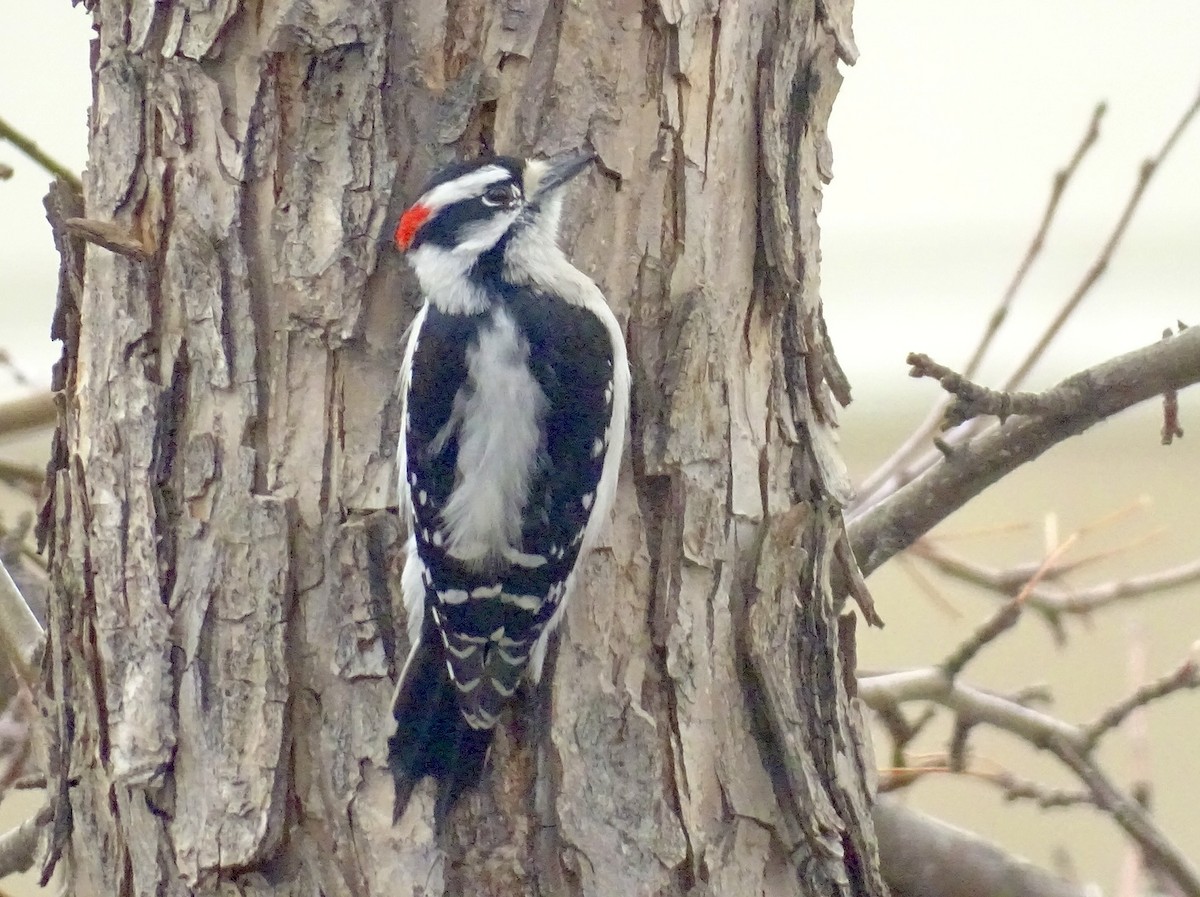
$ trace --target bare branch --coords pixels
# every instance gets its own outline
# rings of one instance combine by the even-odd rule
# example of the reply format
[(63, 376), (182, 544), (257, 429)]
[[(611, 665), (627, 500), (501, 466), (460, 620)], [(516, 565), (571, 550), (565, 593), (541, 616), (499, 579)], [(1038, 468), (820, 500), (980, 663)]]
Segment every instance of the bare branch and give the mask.
[(1064, 413), (1063, 403), (1071, 403), (1074, 397), (1061, 395), (1052, 390), (1043, 393), (1005, 392), (990, 389), (979, 385), (922, 353), (910, 353), (905, 360), (910, 366), (909, 376), (915, 378), (929, 377), (937, 380), (955, 399), (945, 411), (941, 424), (942, 429), (948, 429), (982, 415), (997, 416), (1003, 423), (1010, 415), (1052, 416)]
[(1063, 396), (1064, 415), (1054, 418), (1015, 418), (991, 428), (969, 444), (960, 447), (914, 480), (849, 522), (848, 533), (864, 576), (871, 573), (981, 491), (1056, 444), (1125, 409), (1171, 389), (1180, 389), (1200, 381), (1200, 328), (1192, 328), (1165, 341), (1158, 342), (1073, 375), (1048, 392)]
[(942, 670), (951, 678), (956, 677), (984, 646), (995, 640), (999, 635), (1013, 627), (1021, 615), (1023, 603), (1019, 598), (1015, 598), (999, 608), (995, 614), (980, 627), (941, 664)]
[(5, 120), (0, 117), (0, 140), (7, 140), (28, 157), (55, 177), (64, 181), (77, 193), (82, 194), (82, 183), (79, 176), (56, 161), (38, 147), (34, 141), (20, 132)]
[(967, 775), (996, 786), (1008, 801), (1029, 801), (1044, 809), (1054, 809), (1096, 805), (1094, 796), (1089, 792), (1052, 788), (1035, 781), (1022, 778), (1005, 769), (992, 772), (966, 771)]
[(1122, 793), (1107, 777), (1099, 767), (1085, 756), (1075, 744), (1055, 738), (1046, 746), (1083, 781), (1096, 799), (1097, 804), (1109, 814), (1142, 849), (1148, 862), (1170, 877), (1187, 897), (1200, 897), (1200, 876), (1190, 862), (1158, 828), (1138, 803)]
[(53, 394), (48, 392), (10, 401), (0, 404), (0, 435), (10, 435), (27, 430), (49, 428), (56, 422), (56, 413)]
[[(1115, 787), (1089, 755), (1097, 737), (1110, 730), (1134, 705), (1143, 706), (1149, 701), (1178, 689), (1161, 685), (1171, 677), (1136, 692), (1137, 700), (1127, 700), (1086, 729), (1075, 726), (1006, 698), (972, 688), (948, 677), (940, 667), (859, 678), (858, 694), (868, 706), (894, 708), (903, 701), (932, 700), (959, 715), (961, 725), (988, 724), (1017, 735), (1035, 747), (1049, 750), (1080, 779), (1090, 792), (1097, 806), (1111, 815), (1144, 852), (1151, 864), (1168, 876), (1188, 897), (1200, 897), (1200, 876), (1138, 804)], [(1185, 675), (1195, 676), (1194, 669)], [(1178, 670), (1174, 676), (1184, 677)]]
[(1013, 857), (978, 836), (907, 808), (896, 799), (883, 796), (877, 801), (873, 815), (885, 878), (894, 897), (995, 897), (1018, 894), (1028, 897), (1085, 897), (1083, 889)]
[(35, 493), (43, 486), (46, 477), (44, 470), (31, 465), (26, 465), (8, 461), (0, 458), (0, 481), (6, 482), (13, 487), (27, 489)]
[(984, 691), (949, 678), (940, 668), (926, 668), (860, 677), (858, 684), (859, 695), (871, 709), (916, 700), (933, 701), (974, 721), (987, 723), (1015, 734), (1036, 747), (1044, 747), (1053, 736), (1078, 745), (1082, 743), (1082, 733), (1074, 726), (1008, 698)]
[[(1131, 220), (1150, 181), (1200, 108), (1200, 93), (1194, 102), (1186, 109), (1156, 156), (1144, 162), (1124, 210), (1108, 240), (1093, 264), (1038, 343), (1003, 388), (1005, 392), (1014, 390), (1036, 363), (1069, 317), (1105, 271)], [(905, 441), (904, 445), (861, 485), (856, 508), (870, 508), (928, 471), (942, 460), (947, 451), (975, 437), (981, 429), (980, 423), (972, 423), (957, 430), (939, 444), (935, 441), (937, 452), (928, 451), (919, 457), (913, 458), (919, 448), (937, 429), (944, 407), (943, 402), (937, 404), (931, 414), (917, 431)], [(1163, 395), (1169, 391), (1169, 387), (1159, 391)]]

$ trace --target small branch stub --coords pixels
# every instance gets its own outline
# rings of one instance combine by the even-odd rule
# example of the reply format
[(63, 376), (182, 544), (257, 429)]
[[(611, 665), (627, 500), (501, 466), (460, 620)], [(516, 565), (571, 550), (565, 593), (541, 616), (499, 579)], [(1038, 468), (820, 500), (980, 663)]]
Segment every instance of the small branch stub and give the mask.
[(63, 223), (67, 231), (73, 235), (124, 256), (140, 261), (145, 261), (151, 256), (151, 251), (145, 244), (126, 229), (112, 223), (82, 218), (68, 218)]
[(946, 391), (955, 397), (955, 401), (947, 408), (942, 421), (942, 429), (948, 429), (982, 415), (996, 416), (1003, 423), (1010, 415), (1045, 416), (1065, 413), (1062, 396), (1048, 393), (1008, 392), (989, 389), (973, 382), (963, 375), (935, 361), (923, 353), (910, 353), (905, 360), (910, 366), (909, 375), (914, 378), (930, 377), (937, 380)]

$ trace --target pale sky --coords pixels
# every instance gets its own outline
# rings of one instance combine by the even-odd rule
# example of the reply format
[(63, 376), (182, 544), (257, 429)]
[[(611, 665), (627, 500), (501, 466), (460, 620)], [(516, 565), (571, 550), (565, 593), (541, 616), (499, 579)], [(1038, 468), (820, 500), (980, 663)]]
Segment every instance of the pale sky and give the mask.
[[(1193, 0), (1161, 2), (1006, 2), (858, 0), (854, 22), (862, 59), (847, 74), (831, 123), (835, 179), (828, 189), (822, 221), (823, 279), (826, 312), (859, 398), (870, 403), (876, 391), (891, 392), (907, 351), (924, 350), (950, 365), (961, 364), (1028, 246), (1048, 197), (1052, 174), (1068, 161), (1098, 100), (1108, 104), (1099, 142), (1091, 151), (1061, 207), (1059, 220), (1016, 308), (991, 374), (1002, 379), (1029, 338), (1027, 328), (1047, 321), (1083, 276), (1119, 215), (1143, 158), (1153, 155), (1200, 89), (1200, 4)], [(1177, 320), (1200, 323), (1200, 121), (1195, 121), (1155, 179), (1125, 239), (1124, 248), (1038, 373), (1037, 385), (1047, 385), (1071, 370), (1148, 343)], [(888, 372), (887, 389), (874, 378)]]
[[(1092, 0), (963, 4), (960, 0), (859, 0), (854, 20), (861, 61), (848, 70), (832, 123), (835, 180), (827, 191), (823, 218), (823, 278), (826, 309), (836, 344), (862, 406), (889, 404), (897, 390), (911, 390), (902, 359), (909, 350), (926, 351), (949, 364), (959, 364), (1022, 255), (1045, 203), (1051, 175), (1069, 157), (1097, 100), (1110, 104), (1101, 138), (1064, 203), (1060, 222), (1014, 313), (996, 365), (986, 372), (1000, 379), (1032, 326), (1049, 317), (1087, 268), (1128, 193), (1141, 159), (1153, 153), (1200, 87), (1200, 4), (1194, 0), (1160, 0), (1153, 4)], [(1185, 136), (1153, 185), (1115, 263), (1039, 373), (1043, 384), (1078, 366), (1145, 344), (1177, 319), (1200, 324), (1200, 121)], [(89, 22), (83, 10), (63, 1), (21, 5), (19, 16), (0, 13), (0, 114), (74, 169), (85, 163)], [(0, 144), (0, 160), (16, 168), (14, 179), (0, 184), (0, 339), (30, 375), (44, 384), (56, 351), (47, 339), (57, 265), (41, 206), (47, 177), (10, 147)], [(0, 370), (0, 396), (15, 388)]]

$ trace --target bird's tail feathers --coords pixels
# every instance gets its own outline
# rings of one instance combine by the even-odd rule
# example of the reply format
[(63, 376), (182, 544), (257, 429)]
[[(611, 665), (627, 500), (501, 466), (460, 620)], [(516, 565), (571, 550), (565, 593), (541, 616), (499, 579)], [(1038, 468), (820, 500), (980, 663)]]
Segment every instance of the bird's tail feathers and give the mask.
[(485, 767), (492, 734), (491, 729), (475, 729), (468, 725), (459, 708), (456, 688), (450, 679), (441, 641), (432, 622), (426, 619), (418, 644), (411, 654), (402, 673), (392, 705), (396, 728), (389, 741), (389, 765), (395, 781), (394, 820), (398, 821), (405, 811), (415, 787), (426, 775), (437, 780), (437, 798), (435, 806), (435, 826), (439, 831), (458, 798), (478, 782)]

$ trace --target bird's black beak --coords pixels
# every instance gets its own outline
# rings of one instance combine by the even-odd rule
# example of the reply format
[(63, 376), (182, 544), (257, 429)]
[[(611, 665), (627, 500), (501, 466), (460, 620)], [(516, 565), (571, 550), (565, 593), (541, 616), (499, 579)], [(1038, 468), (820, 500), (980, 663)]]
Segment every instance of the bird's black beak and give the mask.
[(536, 198), (540, 199), (548, 196), (579, 174), (598, 157), (591, 150), (576, 149), (563, 152), (551, 157), (543, 162), (547, 167), (538, 180), (536, 190)]

